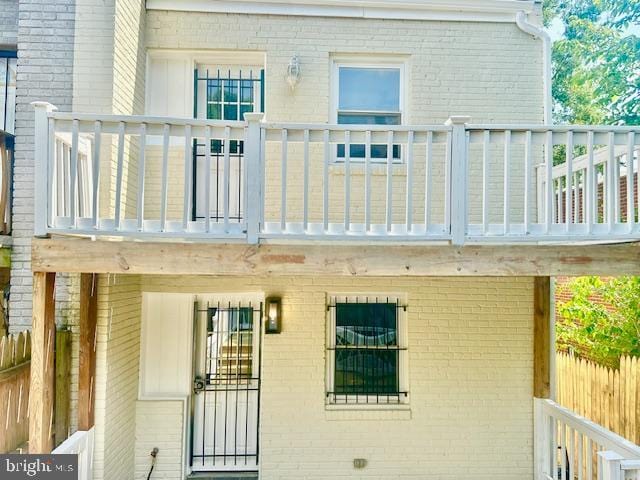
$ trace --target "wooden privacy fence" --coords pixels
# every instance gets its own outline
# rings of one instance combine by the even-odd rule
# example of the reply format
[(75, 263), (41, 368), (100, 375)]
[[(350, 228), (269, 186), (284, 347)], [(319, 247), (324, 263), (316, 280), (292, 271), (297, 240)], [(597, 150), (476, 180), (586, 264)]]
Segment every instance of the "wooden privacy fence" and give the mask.
[(28, 330), (17, 334), (0, 337), (0, 453), (11, 452), (27, 442), (29, 433), (28, 414), (31, 349), (31, 337)]
[(558, 403), (616, 433), (636, 444), (640, 444), (640, 360), (635, 357), (621, 357), (619, 369), (611, 369), (568, 354), (558, 353), (556, 359), (557, 399)]

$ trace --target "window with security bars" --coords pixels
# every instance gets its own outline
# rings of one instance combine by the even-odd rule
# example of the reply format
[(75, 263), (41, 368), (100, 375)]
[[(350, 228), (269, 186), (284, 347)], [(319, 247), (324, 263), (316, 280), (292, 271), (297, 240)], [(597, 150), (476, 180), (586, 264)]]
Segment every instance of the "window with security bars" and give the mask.
[[(242, 180), (244, 164), (244, 141), (230, 140), (227, 146), (222, 138), (212, 138), (208, 147), (203, 139), (194, 139), (194, 175), (195, 183), (193, 203), (194, 209), (192, 216), (194, 220), (206, 218), (208, 213), (209, 219), (216, 221), (224, 220), (224, 206), (226, 201), (228, 208), (228, 213), (230, 222), (242, 222), (244, 217), (244, 189)], [(264, 70), (232, 68), (224, 72), (216, 68), (211, 69), (205, 65), (200, 65), (194, 71), (194, 114), (196, 118), (205, 118), (209, 120), (243, 121), (245, 113), (264, 112)], [(210, 194), (208, 208), (206, 204), (206, 177), (203, 173), (206, 169), (207, 148), (210, 154)], [(225, 178), (228, 173), (228, 181), (227, 198), (225, 199)], [(225, 172), (225, 157), (227, 153), (229, 162), (228, 167), (229, 172)]]
[(329, 404), (374, 404), (405, 403), (408, 399), (405, 377), (406, 369), (406, 340), (404, 332), (404, 314), (407, 306), (396, 297), (367, 296), (363, 297), (334, 297), (329, 306), (328, 357), (328, 380), (327, 399)]

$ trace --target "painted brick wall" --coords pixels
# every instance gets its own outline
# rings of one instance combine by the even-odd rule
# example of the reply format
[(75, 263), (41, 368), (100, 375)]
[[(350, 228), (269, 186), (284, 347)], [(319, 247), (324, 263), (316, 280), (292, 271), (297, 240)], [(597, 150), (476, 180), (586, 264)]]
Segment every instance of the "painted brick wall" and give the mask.
[[(288, 278), (237, 278), (142, 276), (142, 291), (197, 293), (256, 291), (283, 296), (283, 333), (265, 337), (263, 345), (263, 388), (261, 442), (263, 479), (298, 478), (311, 479), (346, 478), (497, 479), (532, 478), (533, 421), (532, 416), (532, 280), (528, 278), (385, 278), (381, 279), (292, 277)], [(379, 292), (408, 293), (408, 334), (411, 411), (327, 411), (324, 392), (326, 292)], [(149, 451), (155, 446), (161, 447), (155, 474), (159, 478), (176, 478), (181, 462), (182, 403), (145, 401), (136, 403), (136, 438), (126, 438), (126, 448), (135, 448), (136, 478), (144, 478), (149, 466)], [(133, 317), (126, 323), (112, 324), (112, 338), (132, 334)], [(351, 460), (365, 457), (370, 462), (365, 470), (354, 471)], [(123, 363), (121, 356), (103, 358), (111, 372), (111, 362)], [(107, 389), (106, 402), (116, 401), (120, 394)], [(125, 374), (134, 376), (136, 360), (127, 355), (131, 363)], [(108, 414), (106, 426), (123, 420)]]
[[(147, 16), (146, 35), (148, 47), (162, 49), (227, 50), (231, 49), (265, 52), (266, 116), (271, 121), (310, 122), (324, 123), (330, 120), (330, 67), (332, 57), (357, 55), (406, 61), (407, 81), (405, 124), (441, 124), (451, 115), (469, 114), (474, 122), (542, 122), (542, 46), (540, 41), (520, 31), (514, 23), (486, 23), (320, 18), (150, 11)], [(302, 145), (290, 143), (287, 174), (288, 186), (287, 209), (289, 221), (302, 221)], [(269, 143), (266, 150), (266, 221), (280, 221), (280, 145)], [(490, 221), (501, 223), (503, 208), (503, 169), (502, 146), (495, 146), (490, 155), (491, 174), (489, 179)], [(523, 147), (515, 146), (512, 150), (510, 202), (511, 221), (523, 221)], [(310, 147), (310, 221), (318, 221), (322, 214), (322, 146), (317, 144)], [(442, 221), (444, 201), (444, 147), (436, 146), (434, 154), (432, 216), (437, 223)], [(330, 171), (330, 221), (341, 222), (343, 214), (344, 182), (343, 167), (337, 166)], [(386, 204), (384, 167), (380, 174), (372, 177), (372, 222), (384, 223)], [(351, 184), (352, 222), (364, 222), (364, 177), (354, 165)], [(182, 162), (172, 160), (171, 188), (176, 198), (169, 197), (169, 217), (181, 220)], [(400, 166), (394, 169), (393, 192), (394, 222), (404, 219), (405, 168)], [(300, 56), (303, 79), (292, 93), (284, 79), (289, 59), (294, 53)], [(470, 181), (470, 219), (481, 220), (482, 181)], [(482, 148), (474, 144), (470, 149), (471, 180), (482, 178)], [(417, 183), (414, 195), (414, 222), (423, 218), (424, 192)], [(414, 176), (419, 180), (424, 178), (424, 146), (414, 151)], [(177, 147), (175, 156), (181, 159), (182, 153)], [(536, 148), (536, 160), (543, 158)]]
[(140, 315), (141, 301), (138, 276), (126, 276), (100, 275), (99, 282), (96, 370), (95, 415), (96, 439), (94, 461), (94, 479), (120, 479), (131, 478), (131, 473), (134, 469), (133, 452), (130, 443), (136, 436), (136, 404), (138, 385), (138, 369), (140, 330)]
[[(13, 206), (13, 237), (10, 312), (11, 329), (18, 330), (31, 324), (32, 280), (30, 261), (30, 245), (33, 234), (33, 139), (34, 113), (30, 103), (37, 100), (47, 101), (57, 106), (62, 111), (71, 111), (72, 99), (72, 72), (73, 68), (75, 0), (21, 0), (18, 4), (18, 47), (15, 160)], [(56, 296), (59, 301), (58, 318), (69, 297), (62, 294), (66, 287), (66, 280), (59, 278)]]
[[(329, 58), (336, 54), (380, 54), (409, 59), (409, 123), (418, 124), (442, 123), (452, 114), (470, 114), (475, 122), (538, 122), (542, 120), (541, 43), (518, 29), (515, 23), (486, 23), (384, 20), (252, 15), (148, 11), (146, 23), (146, 39), (148, 48), (245, 50), (266, 52), (267, 113), (270, 121), (326, 122), (329, 110)], [(291, 56), (297, 53), (300, 58), (303, 79), (292, 94), (285, 80), (286, 68)]]
[(17, 44), (18, 24), (18, 0), (0, 0), (0, 48), (4, 47), (15, 48)]

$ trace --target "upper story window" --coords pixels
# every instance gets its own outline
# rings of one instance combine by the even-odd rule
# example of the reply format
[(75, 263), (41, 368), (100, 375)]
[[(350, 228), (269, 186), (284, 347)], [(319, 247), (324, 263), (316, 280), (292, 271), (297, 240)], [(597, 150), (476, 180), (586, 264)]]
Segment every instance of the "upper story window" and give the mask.
[(407, 375), (405, 306), (398, 297), (374, 296), (337, 297), (330, 299), (327, 338), (328, 358), (327, 371), (327, 399), (329, 404), (389, 404), (406, 403), (408, 399), (407, 384)]
[[(403, 89), (404, 69), (404, 64), (366, 64), (346, 62), (335, 62), (333, 75), (334, 89), (335, 119), (338, 124), (399, 125), (403, 123), (404, 87)], [(371, 148), (371, 160), (387, 160), (387, 144), (373, 144)], [(365, 144), (352, 144), (350, 150), (350, 159), (364, 159), (366, 154)], [(338, 145), (337, 158), (341, 161), (345, 156), (345, 145)], [(393, 159), (400, 160), (400, 145), (393, 145)]]
[(0, 130), (13, 134), (15, 133), (15, 117), (16, 95), (16, 81), (17, 51), (12, 51), (0, 50)]

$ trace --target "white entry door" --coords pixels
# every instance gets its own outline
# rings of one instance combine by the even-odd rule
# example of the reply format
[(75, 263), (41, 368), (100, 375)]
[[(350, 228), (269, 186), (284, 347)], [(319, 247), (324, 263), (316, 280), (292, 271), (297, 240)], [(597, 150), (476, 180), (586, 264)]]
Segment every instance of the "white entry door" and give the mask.
[(196, 308), (195, 369), (193, 408), (193, 427), (191, 465), (193, 471), (257, 471), (259, 453), (260, 349), (261, 302), (237, 301), (199, 303)]

